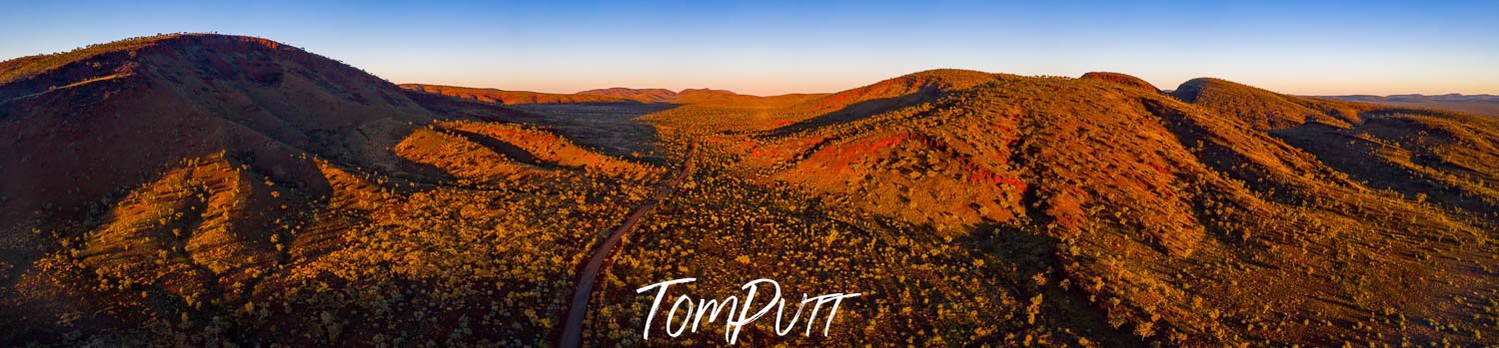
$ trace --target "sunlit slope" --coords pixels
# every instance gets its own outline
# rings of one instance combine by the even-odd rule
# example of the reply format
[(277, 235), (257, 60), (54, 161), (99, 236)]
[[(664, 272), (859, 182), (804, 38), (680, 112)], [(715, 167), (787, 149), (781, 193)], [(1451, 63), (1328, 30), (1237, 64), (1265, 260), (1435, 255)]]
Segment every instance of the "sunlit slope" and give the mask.
[[(1452, 312), (1493, 290), (1496, 249), (1489, 242), (1496, 222), (1490, 205), (1494, 125), (1457, 114), (1405, 111), (1370, 105), (1290, 97), (1221, 80), (1195, 80), (1173, 94), (1163, 94), (1127, 76), (1095, 74), (1087, 78), (1033, 77), (940, 70), (914, 74), (791, 107), (745, 114), (755, 120), (790, 120), (766, 129), (763, 123), (707, 122), (733, 113), (732, 108), (656, 116), (665, 124), (718, 126), (718, 130), (684, 132), (735, 157), (733, 164), (745, 178), (767, 185), (790, 184), (817, 192), (831, 205), (922, 226), (911, 232), (961, 237), (1011, 234), (1038, 235), (1051, 242), (1041, 257), (1052, 280), (1108, 317), (1108, 323), (1146, 340), (1173, 342), (1321, 342), (1349, 338), (1380, 341), (1444, 338), (1483, 341), (1467, 332), (1495, 330), (1483, 318)], [(1431, 325), (1397, 324), (1387, 319), (1395, 315), (1424, 318)]]

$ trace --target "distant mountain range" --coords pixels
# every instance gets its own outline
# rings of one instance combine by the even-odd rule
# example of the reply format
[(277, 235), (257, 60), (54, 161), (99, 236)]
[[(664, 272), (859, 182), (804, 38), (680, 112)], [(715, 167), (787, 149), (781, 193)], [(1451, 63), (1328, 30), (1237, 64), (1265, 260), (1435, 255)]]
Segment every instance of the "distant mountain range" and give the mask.
[(1329, 98), (1353, 101), (1376, 102), (1499, 102), (1499, 96), (1487, 94), (1469, 95), (1451, 93), (1453, 94), (1434, 95), (1412, 94), (1405, 94), (1384, 96), (1364, 95), (1324, 96), (1324, 98)]
[(1317, 98), (1331, 99), (1413, 107), (1419, 107), (1460, 111), (1486, 116), (1499, 117), (1499, 96), (1487, 94), (1472, 95), (1454, 94), (1439, 95), (1405, 94), (1385, 96), (1363, 95), (1317, 96)]
[(657, 88), (643, 89), (638, 89), (618, 87), (613, 88), (597, 89), (578, 92), (579, 95), (597, 95), (628, 99), (633, 99), (645, 101), (651, 101), (662, 102), (674, 99), (680, 94), (670, 90)]
[(708, 89), (686, 89), (678, 91), (656, 88), (637, 89), (620, 87), (589, 90), (571, 94), (564, 94), (450, 86), (419, 84), (400, 84), (404, 89), (425, 94), (438, 95), (479, 102), (507, 105), (550, 104), (597, 104), (620, 103), (667, 104), (723, 104), (773, 106), (790, 104), (826, 95), (827, 94), (790, 94), (765, 97), (741, 94), (726, 90)]

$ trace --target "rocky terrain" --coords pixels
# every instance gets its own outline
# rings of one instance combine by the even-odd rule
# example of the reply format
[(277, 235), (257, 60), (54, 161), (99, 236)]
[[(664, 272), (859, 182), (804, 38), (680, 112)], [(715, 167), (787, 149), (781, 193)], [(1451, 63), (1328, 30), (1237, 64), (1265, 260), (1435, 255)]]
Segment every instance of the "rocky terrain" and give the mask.
[[(712, 324), (682, 338), (641, 340), (650, 299), (635, 288), (689, 276), (704, 296), (720, 296), (755, 278), (775, 278), (791, 293), (835, 290), (863, 293), (845, 303), (826, 336), (778, 335), (768, 323), (744, 327), (739, 344), (1094, 346), (1342, 345), (1346, 344), (1492, 345), (1499, 342), (1499, 214), (1499, 120), (1462, 112), (1370, 102), (1291, 96), (1214, 78), (1191, 79), (1168, 93), (1127, 74), (1098, 72), (1077, 77), (1038, 77), (949, 69), (916, 72), (838, 93), (754, 96), (716, 90), (609, 89), (557, 94), (415, 84), (396, 85), (344, 64), (262, 38), (174, 33), (0, 62), (0, 280), (0, 345), (253, 345), (535, 346), (558, 343), (584, 264), (608, 245), (587, 298), (580, 338), (598, 345), (723, 345), (724, 326)], [(646, 205), (626, 238), (605, 243), (622, 222)]]

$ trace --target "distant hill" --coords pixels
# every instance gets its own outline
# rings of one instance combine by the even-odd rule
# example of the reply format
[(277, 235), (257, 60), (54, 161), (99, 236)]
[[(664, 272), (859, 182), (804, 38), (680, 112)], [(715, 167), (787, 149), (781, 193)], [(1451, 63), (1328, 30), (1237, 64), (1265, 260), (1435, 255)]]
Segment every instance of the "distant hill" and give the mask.
[(522, 91), (511, 91), (487, 88), (478, 88), (417, 84), (403, 84), (399, 86), (404, 89), (483, 102), (507, 105), (530, 104), (583, 103), (599, 103), (638, 102), (639, 100), (620, 96), (600, 94), (558, 94)]
[(549, 104), (598, 104), (621, 103), (672, 104), (709, 104), (764, 107), (771, 106), (780, 106), (797, 103), (821, 96), (821, 94), (791, 94), (766, 97), (740, 94), (727, 90), (707, 89), (685, 89), (679, 92), (662, 89), (637, 89), (618, 87), (583, 91), (573, 94), (560, 94), (492, 89), (416, 84), (401, 84), (405, 90), (452, 97), (467, 100), (504, 105)]
[(1222, 114), (1234, 115), (1248, 122), (1257, 129), (1266, 130), (1283, 129), (1298, 126), (1310, 122), (1344, 125), (1358, 121), (1359, 108), (1352, 105), (1334, 102), (1288, 96), (1224, 80), (1212, 78), (1199, 78), (1184, 82), (1170, 94), (1183, 101), (1211, 109)]
[(1457, 111), (1492, 117), (1499, 117), (1499, 96), (1485, 94), (1479, 95), (1446, 94), (1441, 95), (1404, 94), (1404, 95), (1377, 96), (1369, 95), (1317, 96), (1316, 98), (1363, 102), (1418, 108), (1425, 108)]
[(575, 93), (579, 95), (594, 95), (614, 97), (618, 98), (635, 100), (645, 102), (665, 102), (675, 99), (679, 93), (665, 89), (636, 89), (620, 87), (589, 90)]

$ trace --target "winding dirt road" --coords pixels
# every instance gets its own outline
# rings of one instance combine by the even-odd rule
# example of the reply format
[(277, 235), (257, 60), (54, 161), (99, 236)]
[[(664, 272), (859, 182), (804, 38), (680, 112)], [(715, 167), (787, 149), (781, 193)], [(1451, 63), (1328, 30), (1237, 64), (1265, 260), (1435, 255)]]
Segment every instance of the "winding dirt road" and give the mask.
[(580, 347), (581, 342), (582, 328), (588, 307), (588, 301), (594, 288), (601, 268), (621, 243), (623, 237), (631, 233), (641, 220), (652, 211), (662, 200), (675, 191), (681, 182), (692, 172), (694, 165), (692, 154), (694, 150), (689, 148), (685, 162), (679, 172), (659, 186), (649, 199), (634, 208), (622, 223), (598, 246), (580, 275), (564, 325), (559, 346), (566, 348)]

